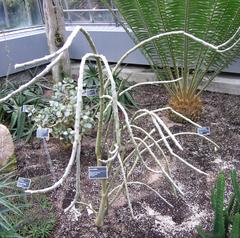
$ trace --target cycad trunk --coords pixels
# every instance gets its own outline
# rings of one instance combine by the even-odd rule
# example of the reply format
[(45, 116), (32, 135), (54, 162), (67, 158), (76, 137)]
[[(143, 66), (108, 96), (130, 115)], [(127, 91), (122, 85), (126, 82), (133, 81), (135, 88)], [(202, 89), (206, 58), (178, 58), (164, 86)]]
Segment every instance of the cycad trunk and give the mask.
[[(202, 101), (200, 96), (195, 94), (185, 93), (187, 94), (179, 94), (171, 95), (169, 102), (169, 106), (175, 110), (176, 111), (191, 119), (195, 121), (199, 119), (202, 113)], [(174, 114), (172, 113), (170, 113), (170, 118), (175, 121), (180, 122), (184, 122), (184, 120), (183, 120)]]
[[(45, 27), (47, 36), (48, 44), (49, 49), (50, 53), (53, 53), (62, 47), (65, 41), (65, 28), (63, 12), (62, 8), (60, 4), (59, 0), (44, 0), (44, 9)], [(69, 76), (70, 74), (70, 61), (69, 54), (67, 51), (64, 53), (64, 57), (53, 67), (52, 72), (53, 80), (56, 82), (61, 81), (64, 77), (65, 76)]]

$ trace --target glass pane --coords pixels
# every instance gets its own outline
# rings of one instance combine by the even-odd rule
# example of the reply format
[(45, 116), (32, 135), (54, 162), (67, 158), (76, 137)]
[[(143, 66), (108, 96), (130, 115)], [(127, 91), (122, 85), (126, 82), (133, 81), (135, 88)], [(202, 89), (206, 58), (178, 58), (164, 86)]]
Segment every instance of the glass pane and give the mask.
[(70, 9), (89, 9), (90, 5), (89, 7), (88, 0), (67, 0), (69, 10)]
[(6, 3), (7, 12), (6, 15), (8, 15), (9, 20), (10, 28), (20, 27), (24, 27), (29, 25), (29, 24), (26, 11), (24, 2), (20, 0), (10, 1), (6, 0), (2, 0)]
[(30, 9), (32, 21), (32, 25), (38, 25), (43, 24), (42, 19), (41, 13), (40, 12), (40, 8), (39, 1), (37, 0), (28, 0), (30, 5)]
[(94, 20), (94, 22), (104, 23), (108, 23), (113, 22), (113, 18), (111, 13), (107, 11), (103, 12), (92, 12), (92, 17)]
[(90, 23), (91, 21), (91, 20), (90, 16), (88, 12), (71, 12), (67, 13), (67, 19), (74, 22), (85, 22)]
[(98, 9), (105, 9), (106, 8), (103, 3), (102, 4), (100, 0), (91, 0), (89, 1), (91, 5), (91, 8)]
[[(75, 22), (102, 23), (114, 23), (114, 20), (110, 12), (109, 12), (101, 1), (102, 0), (62, 0), (62, 4), (63, 4), (65, 10), (69, 10), (70, 11), (65, 11), (65, 18), (67, 22)], [(111, 4), (111, 0), (109, 0), (110, 5)], [(74, 10), (78, 10), (79, 11), (74, 11)]]
[(4, 11), (4, 7), (2, 2), (0, 2), (0, 30), (1, 30), (7, 27), (7, 21), (9, 20), (6, 20)]
[(0, 0), (0, 29), (18, 28), (42, 24), (42, 18), (40, 12), (38, 1), (39, 0)]

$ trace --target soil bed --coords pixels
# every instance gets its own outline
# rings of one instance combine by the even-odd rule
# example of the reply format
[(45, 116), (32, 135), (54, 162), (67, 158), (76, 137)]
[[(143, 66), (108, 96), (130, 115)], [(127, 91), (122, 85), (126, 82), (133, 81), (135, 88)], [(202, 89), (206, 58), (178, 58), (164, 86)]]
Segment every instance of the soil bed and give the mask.
[[(227, 176), (232, 168), (240, 169), (240, 96), (204, 92), (202, 96), (204, 107), (202, 119), (198, 121), (199, 125), (210, 127), (211, 132), (210, 138), (220, 146), (219, 150), (215, 151), (213, 146), (199, 137), (187, 135), (178, 138), (185, 150), (177, 153), (187, 161), (208, 174), (208, 176), (200, 175), (176, 159), (169, 157), (172, 176), (184, 193), (183, 197), (178, 194), (175, 198), (167, 180), (161, 175), (152, 174), (139, 166), (133, 177), (150, 185), (155, 189), (175, 207), (172, 208), (162, 201), (152, 192), (143, 187), (134, 185), (130, 187), (133, 207), (137, 219), (132, 220), (125, 197), (121, 196), (110, 210), (105, 220), (105, 224), (101, 229), (97, 229), (94, 224), (94, 215), (89, 215), (85, 208), (80, 211), (81, 215), (76, 220), (73, 213), (64, 214), (62, 210), (69, 205), (75, 195), (75, 166), (64, 185), (48, 195), (55, 205), (58, 212), (58, 222), (55, 229), (49, 237), (54, 238), (115, 238), (119, 237), (158, 238), (168, 237), (177, 238), (196, 238), (196, 226), (200, 225), (208, 230), (211, 229), (211, 223), (213, 216), (210, 201), (210, 193), (217, 175), (223, 169)], [(41, 143), (35, 139), (30, 144), (24, 145), (19, 141), (16, 146), (16, 150), (18, 166), (18, 175), (33, 179), (32, 188), (42, 188), (53, 183), (50, 169)], [(100, 182), (88, 180), (88, 166), (96, 165), (95, 160), (95, 133), (85, 137), (83, 141), (81, 160), (82, 171), (81, 178), (82, 200), (97, 208), (100, 186)], [(168, 98), (164, 89), (156, 86), (144, 86), (134, 92), (134, 96), (141, 106), (151, 110), (166, 106)], [(61, 177), (68, 162), (71, 150), (64, 149), (63, 145), (53, 138), (47, 143), (57, 179)], [(168, 120), (166, 114), (161, 116), (173, 132), (184, 131), (197, 131), (192, 125), (187, 124), (183, 125), (174, 123)], [(140, 123), (148, 124), (145, 120)], [(156, 165), (149, 163), (152, 168)]]

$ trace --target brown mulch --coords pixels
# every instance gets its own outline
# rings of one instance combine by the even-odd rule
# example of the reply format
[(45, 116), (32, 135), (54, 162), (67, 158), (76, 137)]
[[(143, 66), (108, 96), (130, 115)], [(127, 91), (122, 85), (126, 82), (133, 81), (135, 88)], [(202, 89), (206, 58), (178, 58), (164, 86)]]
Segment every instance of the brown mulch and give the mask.
[[(240, 97), (231, 95), (208, 92), (204, 92), (202, 96), (204, 108), (202, 118), (197, 123), (211, 128), (210, 138), (221, 147), (217, 152), (211, 144), (196, 136), (184, 136), (178, 137), (185, 151), (175, 151), (187, 161), (208, 174), (208, 176), (202, 175), (194, 171), (181, 162), (174, 158), (169, 157), (171, 172), (173, 178), (185, 194), (174, 196), (170, 185), (162, 175), (152, 174), (140, 165), (134, 173), (133, 179), (146, 182), (154, 188), (175, 207), (171, 208), (152, 192), (141, 186), (130, 186), (133, 209), (137, 219), (132, 219), (125, 197), (121, 196), (110, 210), (101, 229), (97, 229), (94, 223), (94, 215), (88, 215), (86, 208), (81, 210), (81, 215), (76, 221), (73, 214), (64, 214), (63, 209), (69, 205), (75, 193), (75, 166), (64, 185), (48, 195), (57, 207), (58, 211), (58, 223), (49, 237), (54, 238), (130, 238), (161, 238), (165, 237), (178, 238), (196, 238), (196, 227), (200, 225), (207, 229), (211, 229), (211, 223), (213, 216), (210, 200), (211, 189), (219, 171), (223, 170), (227, 176), (232, 168), (240, 169)], [(41, 143), (35, 139), (32, 143), (25, 145), (21, 142), (17, 142), (16, 149), (19, 176), (33, 178), (32, 188), (42, 188), (53, 183), (48, 163)], [(100, 185), (99, 181), (88, 180), (88, 167), (95, 165), (95, 134), (84, 137), (81, 158), (81, 190), (81, 199), (96, 208), (99, 203)], [(141, 105), (151, 109), (163, 107), (167, 104), (168, 99), (164, 89), (154, 86), (139, 87), (134, 93), (135, 98)], [(71, 151), (65, 148), (56, 140), (50, 139), (48, 145), (57, 178), (61, 177), (67, 164)], [(164, 117), (172, 132), (189, 131), (197, 131), (193, 126), (188, 124), (182, 125), (168, 121), (165, 113)], [(149, 120), (138, 122), (150, 129)], [(155, 163), (148, 162), (154, 169)]]

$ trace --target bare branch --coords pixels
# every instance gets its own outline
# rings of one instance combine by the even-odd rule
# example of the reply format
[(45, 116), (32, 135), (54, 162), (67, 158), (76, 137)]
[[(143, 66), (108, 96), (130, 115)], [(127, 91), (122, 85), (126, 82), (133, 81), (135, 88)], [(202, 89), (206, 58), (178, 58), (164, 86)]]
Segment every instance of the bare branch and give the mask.
[(161, 84), (167, 84), (177, 82), (181, 80), (183, 78), (179, 78), (174, 80), (160, 81), (144, 82), (136, 84), (133, 85), (122, 91), (119, 95), (120, 96), (136, 87), (146, 85)]

